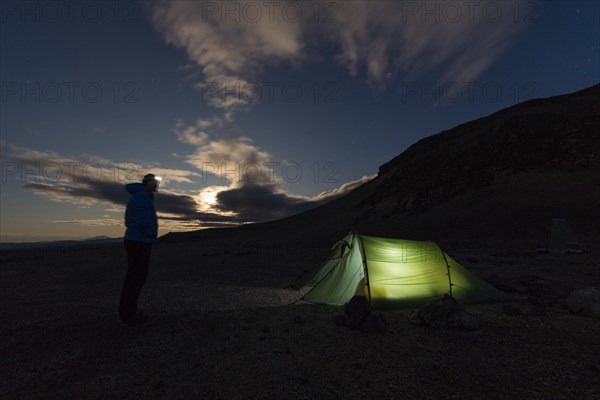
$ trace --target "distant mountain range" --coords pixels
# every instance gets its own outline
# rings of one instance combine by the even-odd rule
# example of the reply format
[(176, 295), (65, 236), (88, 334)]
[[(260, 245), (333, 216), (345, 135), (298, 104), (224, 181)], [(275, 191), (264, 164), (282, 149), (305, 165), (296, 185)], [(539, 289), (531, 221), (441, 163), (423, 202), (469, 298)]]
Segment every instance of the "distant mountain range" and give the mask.
[(29, 242), (24, 242), (20, 243), (16, 242), (10, 242), (0, 243), (0, 250), (31, 249), (50, 248), (54, 248), (78, 246), (99, 245), (121, 242), (124, 239), (120, 237), (114, 238), (106, 236), (95, 236), (86, 239), (78, 240), (63, 240), (51, 241)]
[(543, 240), (549, 235), (552, 217), (566, 218), (577, 232), (594, 235), (600, 232), (600, 84), (571, 94), (527, 101), (423, 139), (380, 167), (376, 178), (342, 197), (312, 210), (280, 220), (234, 228), (211, 229), (192, 232), (167, 234), (161, 238), (162, 242), (215, 238), (225, 235), (229, 238), (255, 236), (259, 242), (312, 242), (321, 244), (341, 237), (350, 230), (373, 235), (442, 241), (454, 239), (530, 239)]

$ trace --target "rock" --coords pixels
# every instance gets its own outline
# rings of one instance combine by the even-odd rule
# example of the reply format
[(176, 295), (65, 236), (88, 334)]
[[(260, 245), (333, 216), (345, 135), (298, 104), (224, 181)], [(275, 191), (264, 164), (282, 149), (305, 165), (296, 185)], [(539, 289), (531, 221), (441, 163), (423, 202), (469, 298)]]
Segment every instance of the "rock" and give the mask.
[(354, 296), (346, 305), (344, 311), (347, 317), (347, 326), (351, 328), (355, 328), (359, 326), (367, 316), (371, 315), (371, 309), (366, 297), (362, 296)]
[(385, 332), (387, 328), (387, 322), (383, 314), (379, 313), (372, 313), (370, 305), (365, 296), (355, 296), (345, 305), (344, 314), (338, 314), (333, 317), (333, 322), (339, 326), (346, 326), (353, 329), (359, 329), (366, 333), (377, 332)]
[(508, 305), (504, 305), (502, 309), (504, 313), (505, 314), (511, 316), (516, 316), (521, 314), (521, 312), (520, 308), (516, 306), (511, 304), (506, 304)]
[(409, 322), (415, 325), (422, 325), (423, 323), (419, 315), (419, 310), (417, 309), (418, 310), (413, 310), (413, 311), (409, 317)]
[[(418, 310), (417, 313), (421, 323), (436, 329), (451, 329), (474, 330), (479, 329), (479, 324), (473, 316), (460, 308), (455, 299), (447, 295), (445, 295), (440, 299), (425, 305)], [(411, 316), (411, 323), (416, 317)]]
[(581, 289), (573, 291), (568, 297), (565, 302), (567, 307), (571, 313), (586, 315), (591, 317), (600, 319), (600, 290), (594, 287), (588, 287), (590, 288)]
[(348, 319), (346, 315), (344, 314), (338, 314), (333, 317), (333, 323), (334, 321), (335, 325), (342, 326), (347, 326), (347, 321)]
[(378, 332), (382, 333), (386, 331), (387, 327), (387, 322), (383, 314), (379, 313), (372, 313), (365, 318), (362, 322), (360, 328), (362, 331), (367, 333)]

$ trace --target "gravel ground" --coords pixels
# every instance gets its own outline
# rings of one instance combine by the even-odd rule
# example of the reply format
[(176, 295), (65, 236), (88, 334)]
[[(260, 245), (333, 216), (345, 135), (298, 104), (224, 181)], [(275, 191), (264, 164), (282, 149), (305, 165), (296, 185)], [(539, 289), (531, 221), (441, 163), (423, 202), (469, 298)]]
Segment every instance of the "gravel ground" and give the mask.
[[(505, 243), (475, 248), (457, 244), (447, 251), (456, 259), (483, 278), (514, 290), (515, 299), (511, 304), (521, 310), (523, 315), (509, 316), (503, 313), (503, 304), (465, 306), (481, 323), (481, 329), (474, 332), (436, 331), (408, 323), (409, 310), (384, 311), (388, 324), (387, 333), (369, 334), (333, 325), (332, 318), (340, 309), (297, 301), (303, 293), (284, 288), (327, 253), (327, 248), (294, 249), (224, 245), (211, 241), (202, 243), (158, 244), (153, 251), (150, 274), (140, 301), (140, 308), (152, 317), (147, 323), (129, 328), (119, 327), (116, 308), (125, 268), (125, 254), (120, 246), (70, 250), (44, 250), (1, 253), (0, 398), (5, 399), (340, 399), (378, 398), (389, 399), (469, 398), (504, 399), (600, 399), (600, 321), (569, 314), (562, 302), (571, 290), (600, 284), (599, 248), (592, 248), (584, 255), (537, 254), (531, 247)], [(546, 315), (534, 315), (532, 304), (542, 305)]]

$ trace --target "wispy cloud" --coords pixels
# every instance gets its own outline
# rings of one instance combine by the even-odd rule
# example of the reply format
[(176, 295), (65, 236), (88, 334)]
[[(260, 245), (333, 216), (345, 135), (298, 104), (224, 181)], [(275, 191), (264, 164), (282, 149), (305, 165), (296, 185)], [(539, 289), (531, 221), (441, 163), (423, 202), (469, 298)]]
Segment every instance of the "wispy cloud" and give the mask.
[[(217, 186), (213, 185), (184, 193), (161, 188), (160, 193), (155, 199), (156, 208), (163, 227), (174, 229), (197, 229), (203, 227), (228, 225), (269, 220), (286, 216), (312, 208), (343, 195), (371, 178), (364, 177), (354, 182), (347, 183), (338, 188), (312, 196), (293, 195), (287, 192), (281, 179), (265, 174), (259, 177), (249, 172), (232, 177), (228, 172), (214, 171), (230, 181), (228, 185)], [(5, 178), (20, 181), (23, 187), (56, 202), (75, 204), (80, 207), (89, 207), (99, 203), (108, 205), (108, 211), (122, 212), (130, 196), (124, 189), (124, 183), (141, 180), (144, 171), (130, 177), (117, 171), (111, 161), (101, 157), (89, 155), (81, 159), (61, 155), (55, 152), (45, 152), (7, 144), (2, 142), (2, 159), (17, 166), (13, 174), (9, 170)], [(252, 164), (260, 166), (271, 161), (271, 155), (253, 144), (249, 138), (242, 137), (213, 140), (206, 134), (198, 138), (197, 127), (180, 127), (186, 134), (179, 137), (186, 143), (195, 146), (195, 150), (186, 160), (201, 172), (182, 170), (151, 168), (152, 172), (163, 173), (170, 180), (175, 177), (181, 181), (192, 182), (190, 177), (199, 177), (208, 162), (220, 166), (224, 164), (238, 164), (242, 172), (245, 166)], [(122, 220), (107, 218), (101, 219), (61, 220), (51, 221), (58, 223), (80, 223), (84, 225), (122, 225)], [(23, 176), (23, 170), (30, 171)]]
[[(184, 49), (187, 53), (190, 60), (201, 70), (204, 80), (195, 84), (198, 88), (208, 90), (207, 85), (221, 85), (231, 88), (237, 85), (244, 87), (249, 83), (249, 79), (263, 69), (265, 60), (274, 61), (282, 61), (298, 58), (301, 53), (300, 28), (299, 24), (291, 24), (286, 21), (281, 13), (275, 13), (272, 18), (261, 18), (255, 23), (244, 18), (238, 21), (223, 18), (221, 13), (208, 12), (208, 6), (226, 7), (228, 2), (188, 1), (170, 1), (168, 2), (156, 2), (151, 5), (153, 22), (168, 43)], [(246, 101), (235, 93), (222, 96), (212, 96), (208, 100), (213, 106), (224, 109), (234, 109), (246, 105)], [(241, 2), (236, 2), (239, 8)]]
[[(5, 168), (3, 179), (19, 181), (23, 187), (56, 202), (66, 202), (82, 207), (88, 207), (100, 203), (124, 206), (130, 198), (124, 187), (124, 183), (139, 181), (148, 170), (168, 176), (170, 181), (191, 182), (190, 177), (199, 176), (198, 172), (155, 167), (150, 162), (139, 165), (134, 169), (121, 170), (122, 165), (100, 157), (87, 155), (81, 158), (65, 156), (52, 151), (46, 152), (13, 145), (2, 142), (2, 157)], [(163, 189), (156, 202), (157, 210), (163, 219), (171, 219), (175, 217), (198, 223), (202, 221), (233, 221), (233, 219), (198, 211), (198, 204), (193, 196)]]
[[(236, 85), (243, 87), (271, 66), (287, 62), (296, 66), (330, 57), (332, 45), (335, 50), (333, 57), (354, 76), (360, 76), (363, 69), (367, 79), (374, 88), (382, 89), (391, 78), (416, 79), (434, 76), (440, 83), (473, 81), (492, 65), (513, 42), (525, 25), (514, 21), (513, 14), (514, 2), (499, 2), (485, 0), (478, 2), (452, 2), (451, 7), (444, 1), (409, 2), (399, 1), (342, 1), (321, 3), (321, 16), (315, 19), (315, 2), (296, 2), (280, 1), (275, 8), (266, 3), (254, 2), (260, 11), (260, 18), (249, 19), (238, 2), (231, 7), (232, 12), (222, 13), (228, 2), (190, 1), (156, 2), (150, 6), (153, 22), (168, 43), (184, 49), (193, 65), (200, 70), (202, 76), (194, 85), (208, 93), (207, 84), (232, 88)], [(231, 113), (248, 103), (235, 91), (224, 94), (220, 91), (206, 100), (214, 106)], [(301, 8), (303, 17), (290, 20), (283, 11), (289, 3)], [(319, 56), (320, 51), (328, 56)]]
[(489, 1), (453, 3), (448, 7), (449, 2), (439, 1), (415, 2), (387, 1), (359, 1), (337, 2), (337, 23), (327, 26), (328, 37), (341, 47), (336, 59), (346, 67), (351, 75), (357, 76), (363, 68), (366, 76), (373, 87), (381, 90), (389, 81), (399, 77), (404, 80), (427, 79), (444, 84), (452, 82), (460, 84), (478, 79), (501, 55), (514, 41), (518, 33), (524, 28), (525, 24), (516, 23), (512, 15), (515, 3)]
[(118, 162), (96, 155), (84, 153), (77, 156), (66, 156), (53, 151), (41, 151), (25, 147), (12, 145), (3, 141), (0, 144), (0, 152), (4, 161), (4, 171), (6, 179), (12, 178), (37, 183), (41, 182), (64, 183), (80, 183), (86, 181), (95, 181), (121, 183), (128, 181), (137, 181), (150, 171), (158, 175), (168, 175), (171, 182), (192, 183), (192, 178), (200, 176), (197, 172), (189, 170), (166, 168), (151, 162)]
[(51, 223), (62, 224), (69, 224), (98, 227), (99, 226), (103, 227), (112, 226), (123, 226), (123, 219), (100, 218), (98, 219), (85, 219), (63, 220), (53, 220), (47, 221)]

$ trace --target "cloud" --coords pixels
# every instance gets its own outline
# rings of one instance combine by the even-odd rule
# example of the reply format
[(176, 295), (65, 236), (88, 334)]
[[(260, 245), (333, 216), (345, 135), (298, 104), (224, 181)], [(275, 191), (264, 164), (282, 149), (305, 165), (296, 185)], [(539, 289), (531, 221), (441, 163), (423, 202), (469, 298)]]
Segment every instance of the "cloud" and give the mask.
[(249, 184), (227, 190), (220, 191), (217, 195), (216, 209), (233, 212), (246, 219), (257, 221), (264, 221), (276, 219), (303, 212), (319, 206), (342, 196), (374, 178), (376, 175), (362, 177), (355, 181), (347, 183), (335, 189), (319, 193), (315, 196), (305, 196), (291, 195), (277, 185), (269, 185)]
[[(11, 178), (21, 182), (25, 188), (56, 202), (66, 202), (82, 207), (88, 207), (100, 203), (105, 203), (124, 206), (130, 197), (124, 187), (124, 182), (139, 181), (145, 172), (120, 171), (116, 163), (100, 157), (87, 155), (85, 159), (64, 156), (54, 152), (45, 152), (12, 145), (2, 142), (2, 157), (5, 167), (3, 179)], [(198, 204), (194, 196), (162, 189), (154, 202), (161, 219), (175, 220), (179, 219), (196, 223), (198, 229), (201, 221), (216, 222), (233, 222), (236, 218), (198, 211)], [(142, 171), (150, 169), (154, 172), (168, 176), (170, 180), (190, 182), (189, 176), (199, 176), (197, 172), (155, 167), (146, 162)]]
[[(57, 202), (66, 202), (89, 206), (101, 202), (106, 202), (119, 205), (125, 205), (130, 197), (121, 183), (95, 181), (91, 181), (87, 183), (72, 184), (58, 183), (51, 184), (47, 183), (25, 183), (24, 187)], [(194, 223), (196, 228), (204, 226), (205, 222), (238, 223), (250, 222), (248, 220), (240, 216), (222, 215), (210, 212), (199, 212), (197, 201), (191, 196), (161, 191), (155, 198), (155, 204), (159, 218), (163, 220), (184, 221)]]
[(36, 193), (44, 196), (56, 202), (67, 202), (83, 206), (90, 206), (100, 201), (104, 201), (116, 204), (126, 204), (128, 196), (124, 190), (123, 185), (115, 182), (97, 181), (92, 180), (88, 182), (83, 181), (68, 183), (64, 182), (42, 183), (25, 183), (23, 187), (31, 190)]
[[(402, 74), (409, 79), (422, 79), (433, 74), (440, 83), (456, 82), (463, 83), (476, 79), (499, 58), (502, 53), (513, 41), (515, 36), (526, 25), (514, 23), (511, 13), (513, 5), (490, 1), (466, 3), (450, 2), (437, 1), (425, 2), (401, 2), (385, 1), (379, 2), (351, 1), (338, 4), (339, 23), (328, 27), (331, 36), (340, 46), (341, 50), (337, 55), (338, 62), (347, 67), (351, 75), (357, 75), (361, 65), (366, 69), (366, 74), (371, 84), (378, 87), (384, 86), (388, 75)], [(496, 18), (497, 7), (502, 18)]]
[(216, 207), (222, 211), (234, 212), (244, 218), (255, 220), (267, 220), (274, 219), (304, 211), (310, 207), (310, 202), (291, 196), (284, 192), (278, 190), (272, 185), (247, 184), (242, 186), (219, 192), (217, 195), (217, 202)]
[[(194, 125), (186, 126), (181, 120), (175, 125), (178, 141), (194, 146), (194, 152), (185, 158), (204, 178), (211, 173), (219, 176), (230, 185), (202, 189), (195, 198), (202, 211), (237, 217), (244, 220), (272, 219), (302, 211), (343, 195), (372, 178), (368, 175), (311, 198), (287, 193), (281, 179), (268, 173), (272, 155), (258, 146), (247, 135), (214, 139), (210, 133), (232, 122), (234, 114), (250, 104), (241, 96), (241, 89), (259, 77), (271, 66), (289, 63), (296, 66), (325, 57), (313, 57), (314, 53), (325, 52), (357, 79), (363, 76), (375, 90), (381, 90), (400, 75), (403, 80), (431, 79), (440, 83), (464, 83), (476, 80), (493, 64), (514, 40), (522, 25), (510, 24), (509, 11), (502, 3), (487, 1), (467, 4), (452, 2), (462, 16), (455, 20), (447, 2), (417, 2), (365, 1), (329, 2), (324, 7), (332, 6), (315, 24), (313, 2), (277, 2), (279, 9), (272, 15), (262, 8), (262, 18), (250, 22), (237, 7), (243, 7), (244, 2), (231, 2), (233, 13), (222, 13), (225, 2), (199, 1), (149, 2), (153, 22), (168, 43), (185, 50), (191, 63), (184, 67), (193, 73), (195, 87), (201, 90), (205, 101), (222, 111), (222, 115), (198, 119)], [(288, 3), (301, 7), (305, 17), (296, 22), (287, 21), (281, 11)], [(482, 12), (488, 6), (501, 7), (504, 18), (498, 21), (491, 21)], [(324, 21), (327, 15), (332, 21)]]
[(248, 137), (236, 137), (212, 140), (209, 135), (202, 131), (198, 125), (185, 127), (178, 121), (176, 134), (180, 141), (195, 146), (195, 150), (187, 159), (188, 163), (201, 171), (203, 175), (210, 173), (220, 176), (224, 182), (229, 182), (229, 186), (210, 186), (200, 191), (197, 200), (201, 209), (225, 215), (230, 215), (245, 221), (264, 221), (280, 218), (305, 211), (342, 196), (371, 179), (376, 175), (364, 176), (355, 181), (344, 184), (337, 188), (320, 193), (315, 196), (302, 196), (288, 193), (281, 177), (277, 176), (270, 168), (276, 165), (270, 154), (259, 147)]
[[(266, 3), (252, 2), (259, 10), (261, 18), (252, 18), (244, 10), (245, 2), (231, 2), (227, 13), (226, 2), (192, 1), (157, 2), (150, 5), (153, 23), (168, 43), (185, 50), (192, 65), (200, 70), (202, 79), (194, 85), (207, 95), (209, 104), (231, 113), (248, 103), (240, 90), (230, 90), (235, 87), (244, 88), (269, 67), (284, 62), (297, 66), (324, 57), (313, 57), (312, 54), (330, 54), (333, 47), (333, 58), (347, 69), (352, 76), (360, 76), (363, 68), (368, 81), (374, 88), (382, 89), (390, 79), (402, 74), (402, 79), (426, 79), (431, 76), (440, 83), (464, 83), (475, 80), (498, 59), (526, 24), (516, 22), (512, 19), (514, 3), (485, 0), (480, 2), (452, 2), (355, 1), (321, 2), (318, 7), (320, 14), (315, 14), (315, 3), (279, 1), (275, 9)], [(302, 8), (302, 18), (290, 20), (288, 11), (291, 5)]]
[(367, 182), (375, 178), (377, 174), (367, 175), (363, 176), (357, 180), (346, 183), (337, 188), (322, 192), (315, 196), (314, 200), (322, 201), (326, 200), (327, 201), (344, 195), (357, 188)]
[[(248, 169), (241, 168), (238, 175), (225, 172), (223, 176), (230, 178), (228, 186), (210, 186), (188, 194), (162, 189), (154, 199), (161, 226), (173, 229), (198, 229), (202, 227), (234, 225), (275, 219), (304, 211), (341, 196), (372, 178), (366, 176), (354, 182), (346, 183), (338, 188), (311, 196), (292, 195), (286, 191), (282, 181), (264, 172), (260, 179), (254, 179)], [(23, 168), (27, 168), (35, 174), (23, 176), (16, 172), (12, 178), (22, 180), (23, 187), (56, 202), (75, 204), (80, 207), (89, 207), (101, 203), (111, 205), (110, 211), (123, 212), (129, 196), (123, 185), (125, 177), (114, 181), (115, 171), (109, 167), (113, 162), (101, 157), (86, 155), (85, 159), (64, 156), (54, 152), (46, 152), (10, 145), (2, 142), (2, 159)], [(242, 165), (269, 163), (271, 159), (270, 154), (256, 146), (246, 137), (211, 140), (207, 135), (204, 141), (193, 140), (189, 143), (196, 145), (196, 150), (189, 158), (190, 165), (201, 166), (204, 159), (219, 165), (226, 162)], [(122, 225), (122, 220), (107, 218), (100, 220), (89, 219), (50, 221), (65, 223), (80, 223), (86, 225)], [(178, 173), (180, 177), (201, 175), (191, 171), (153, 168), (153, 171), (169, 172), (167, 176)], [(47, 165), (71, 169), (69, 174), (51, 172)], [(100, 168), (95, 172), (84, 172), (89, 160), (93, 160), (95, 166)], [(239, 179), (230, 179), (236, 175)]]
[(170, 182), (192, 183), (192, 177), (198, 177), (199, 173), (189, 170), (165, 168), (155, 163), (143, 162), (116, 162), (96, 155), (82, 154), (77, 157), (61, 155), (53, 151), (39, 151), (24, 147), (12, 145), (2, 141), (0, 147), (4, 162), (3, 177), (7, 179), (11, 177), (22, 181), (33, 182), (77, 183), (84, 181), (102, 181), (123, 183), (127, 181), (139, 181), (149, 171), (157, 175), (168, 176)]
[(225, 114), (224, 117), (216, 116), (216, 115), (209, 118), (201, 118), (197, 120), (197, 124), (198, 128), (203, 129), (209, 128), (214, 126), (221, 127), (223, 126), (225, 122), (229, 121), (230, 123), (230, 114)]
[[(272, 20), (264, 15), (258, 21), (245, 18), (235, 21), (235, 15), (221, 13), (225, 7), (246, 7), (243, 2), (183, 1), (153, 2), (150, 6), (153, 23), (168, 43), (185, 50), (190, 60), (202, 71), (204, 81), (198, 83), (196, 87), (207, 92), (217, 90), (218, 94), (208, 97), (207, 101), (215, 107), (225, 109), (235, 109), (247, 104), (244, 98), (236, 93), (222, 94), (222, 88), (245, 87), (249, 84), (248, 79), (261, 71), (266, 60), (278, 62), (298, 58), (301, 52), (302, 44), (300, 40), (300, 25), (287, 23), (281, 13), (274, 13)], [(260, 9), (262, 3), (256, 2)], [(244, 11), (238, 10), (238, 14)]]
[(99, 218), (101, 219), (88, 219), (66, 220), (51, 220), (47, 222), (53, 223), (62, 224), (70, 224), (88, 226), (123, 226), (123, 220), (121, 219)]
[(202, 130), (200, 122), (193, 126), (186, 126), (177, 121), (175, 133), (179, 141), (195, 146), (195, 151), (190, 155), (186, 157), (186, 162), (200, 171), (204, 175), (209, 173), (218, 175), (229, 180), (235, 186), (247, 183), (267, 183), (274, 179), (269, 173), (267, 168), (271, 155), (254, 144), (251, 138), (241, 136), (216, 139), (210, 139), (208, 134)]
[(152, 163), (147, 163), (145, 167), (140, 167), (141, 174), (152, 173), (159, 176), (166, 177), (166, 184), (173, 183), (191, 183), (195, 182), (190, 178), (200, 176), (200, 174), (192, 171), (186, 170), (168, 168), (162, 167)]

